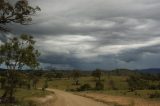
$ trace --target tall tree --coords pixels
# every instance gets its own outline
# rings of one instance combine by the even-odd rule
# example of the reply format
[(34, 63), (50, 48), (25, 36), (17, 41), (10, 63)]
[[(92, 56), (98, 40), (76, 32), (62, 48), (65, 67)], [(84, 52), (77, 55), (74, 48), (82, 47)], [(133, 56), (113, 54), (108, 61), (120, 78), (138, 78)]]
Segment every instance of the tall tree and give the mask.
[(74, 70), (71, 74), (72, 77), (75, 82), (75, 85), (79, 85), (79, 81), (80, 73), (78, 70)]
[(22, 67), (27, 67), (34, 68), (38, 67), (39, 63), (38, 63), (37, 59), (39, 56), (40, 55), (38, 51), (34, 47), (35, 41), (34, 41), (32, 36), (24, 34), (23, 34), (19, 37), (14, 37), (10, 39), (5, 43), (1, 45), (0, 46), (0, 64), (4, 64), (6, 66), (7, 70), (7, 85), (5, 89), (5, 92), (2, 97), (6, 97), (9, 93), (9, 97), (13, 98), (13, 93), (16, 87), (16, 82), (17, 78), (16, 78), (18, 70), (20, 70), (24, 68)]
[(96, 69), (96, 70), (92, 72), (92, 76), (96, 78), (96, 80), (97, 78), (99, 82), (101, 79), (102, 73), (100, 69)]
[(18, 0), (15, 4), (14, 1), (8, 0), (10, 1), (6, 0), (0, 0), (0, 31), (8, 31), (8, 29), (5, 25), (9, 23), (17, 23), (25, 25), (32, 21), (32, 20), (31, 16), (37, 12), (35, 11), (39, 11), (41, 9), (37, 6), (38, 7), (34, 7), (30, 6), (27, 0)]
[(148, 82), (147, 81), (142, 79), (138, 76), (133, 75), (131, 76), (127, 79), (127, 81), (129, 88), (130, 91), (140, 90), (147, 89), (148, 85)]
[(100, 90), (104, 89), (104, 85), (101, 81), (102, 71), (100, 69), (96, 69), (96, 70), (92, 72), (92, 76), (96, 78), (96, 82), (95, 87), (96, 90)]

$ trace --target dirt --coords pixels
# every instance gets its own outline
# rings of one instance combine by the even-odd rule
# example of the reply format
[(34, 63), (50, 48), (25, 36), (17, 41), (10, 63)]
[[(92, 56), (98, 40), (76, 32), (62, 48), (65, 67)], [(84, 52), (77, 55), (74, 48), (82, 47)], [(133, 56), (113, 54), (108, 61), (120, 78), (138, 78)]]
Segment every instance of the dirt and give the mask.
[(108, 106), (108, 105), (101, 102), (98, 102), (88, 98), (72, 94), (72, 93), (67, 92), (59, 90), (51, 89), (46, 89), (49, 91), (53, 91), (55, 93), (56, 99), (52, 105), (47, 105), (50, 106)]
[(132, 97), (118, 96), (109, 95), (98, 93), (80, 93), (77, 95), (80, 95), (84, 97), (91, 98), (95, 100), (110, 104), (110, 103), (112, 104), (116, 104), (122, 106), (160, 106), (160, 101), (156, 100), (154, 100), (139, 98)]
[(53, 93), (53, 95), (49, 95), (45, 97), (41, 97), (40, 99), (40, 97), (36, 97), (28, 99), (29, 100), (34, 101), (34, 105), (35, 104), (39, 106), (53, 106), (55, 99), (56, 101), (56, 97)]

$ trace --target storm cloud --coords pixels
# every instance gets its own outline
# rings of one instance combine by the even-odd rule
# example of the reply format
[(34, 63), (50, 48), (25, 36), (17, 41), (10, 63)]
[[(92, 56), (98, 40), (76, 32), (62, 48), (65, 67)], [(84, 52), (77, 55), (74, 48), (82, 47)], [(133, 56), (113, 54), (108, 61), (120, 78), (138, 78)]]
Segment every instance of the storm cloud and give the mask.
[[(160, 57), (160, 16), (159, 12), (160, 8), (160, 0), (119, 0), (121, 1), (113, 0), (30, 0), (30, 2), (33, 6), (38, 5), (42, 11), (33, 16), (33, 20), (31, 25), (24, 26), (16, 24), (12, 24), (7, 26), (12, 30), (13, 35), (18, 35), (22, 33), (28, 33), (34, 36), (37, 42), (36, 46), (40, 51), (42, 55), (39, 60), (42, 64), (49, 64), (56, 67), (78, 68), (81, 69), (91, 69), (100, 68), (105, 69), (124, 68), (137, 69), (159, 67)], [(2, 43), (5, 39), (4, 37), (0, 37)]]

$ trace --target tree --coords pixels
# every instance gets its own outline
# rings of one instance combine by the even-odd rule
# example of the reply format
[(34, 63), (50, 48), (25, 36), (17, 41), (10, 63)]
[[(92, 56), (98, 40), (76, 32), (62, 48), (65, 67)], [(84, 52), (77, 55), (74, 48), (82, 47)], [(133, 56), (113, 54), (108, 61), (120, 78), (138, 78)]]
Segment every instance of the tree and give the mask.
[(102, 73), (100, 69), (96, 69), (96, 70), (92, 72), (92, 76), (98, 79), (99, 82), (101, 79)]
[(139, 78), (140, 77), (135, 76), (131, 76), (127, 79), (128, 87), (129, 85), (129, 90), (132, 91), (139, 90), (146, 89), (147, 86), (148, 88), (148, 85), (146, 81)]
[(5, 77), (1, 77), (0, 80), (1, 85), (1, 89), (4, 89), (5, 83), (6, 82), (6, 78)]
[(104, 84), (102, 82), (98, 81), (97, 81), (95, 85), (95, 90), (103, 90), (104, 88)]
[(42, 91), (45, 91), (48, 87), (48, 81), (47, 78), (44, 82), (42, 89)]
[(32, 85), (34, 89), (37, 89), (37, 85), (39, 81), (38, 78), (34, 77), (36, 78), (33, 78)]
[(109, 83), (108, 83), (111, 88), (111, 89), (116, 90), (115, 83), (113, 80), (109, 80)]
[(92, 72), (92, 76), (96, 78), (96, 82), (95, 87), (96, 90), (100, 90), (104, 89), (104, 85), (101, 81), (102, 71), (100, 69), (96, 69), (96, 70)]
[(23, 34), (19, 37), (15, 37), (11, 38), (5, 43), (1, 45), (0, 46), (0, 64), (4, 64), (6, 66), (7, 70), (7, 82), (6, 86), (5, 91), (2, 97), (6, 97), (9, 93), (9, 97), (11, 98), (13, 97), (13, 93), (16, 87), (17, 77), (17, 72), (23, 69), (23, 67), (29, 67), (33, 69), (35, 69), (39, 64), (37, 60), (37, 59), (40, 55), (40, 53), (34, 47), (35, 41), (34, 41), (32, 36), (25, 34)]
[(72, 76), (74, 81), (75, 81), (75, 85), (79, 85), (79, 81), (80, 73), (78, 70), (74, 70), (71, 75)]
[(30, 6), (27, 0), (19, 0), (15, 3), (12, 3), (15, 1), (10, 2), (12, 1), (9, 2), (8, 0), (0, 0), (0, 31), (8, 31), (8, 28), (5, 27), (6, 24), (11, 23), (18, 23), (23, 25), (30, 24), (28, 23), (32, 21), (32, 20), (31, 16), (37, 12), (35, 11), (40, 11), (40, 8), (38, 6), (34, 8), (35, 7)]
[(55, 74), (55, 78), (57, 78), (61, 79), (63, 77), (63, 73), (59, 72), (56, 72)]

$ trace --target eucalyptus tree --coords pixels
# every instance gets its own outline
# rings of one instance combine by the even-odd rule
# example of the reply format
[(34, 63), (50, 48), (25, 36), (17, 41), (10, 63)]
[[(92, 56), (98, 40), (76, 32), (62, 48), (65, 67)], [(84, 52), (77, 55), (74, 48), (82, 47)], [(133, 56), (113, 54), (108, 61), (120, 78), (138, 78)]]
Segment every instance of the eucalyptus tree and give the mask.
[(104, 89), (104, 84), (101, 82), (102, 72), (100, 69), (96, 69), (96, 70), (92, 72), (92, 76), (96, 78), (96, 82), (95, 87), (96, 90), (100, 90)]
[(7, 69), (7, 76), (6, 74), (7, 82), (5, 87), (5, 91), (2, 97), (7, 97), (8, 94), (12, 99), (14, 91), (16, 87), (17, 79), (17, 75), (18, 71), (22, 70), (24, 67), (28, 67), (34, 69), (32, 68), (37, 68), (39, 64), (37, 60), (40, 55), (39, 51), (34, 48), (35, 42), (35, 41), (32, 36), (25, 34), (23, 34), (19, 37), (15, 37), (11, 38), (6, 42), (4, 44), (0, 45), (0, 64), (3, 64)]
[(92, 76), (96, 78), (96, 80), (97, 78), (99, 82), (101, 80), (102, 72), (100, 69), (96, 69), (96, 70), (92, 72)]
[(76, 70), (73, 70), (73, 73), (72, 71), (71, 75), (75, 83), (75, 85), (79, 85), (79, 77), (81, 76), (80, 71)]
[(28, 3), (28, 0), (17, 0), (15, 3), (15, 0), (0, 0), (0, 31), (9, 31), (7, 27), (6, 28), (6, 24), (13, 23), (18, 23), (24, 25), (28, 24), (32, 21), (32, 17), (30, 17), (36, 13), (36, 11), (40, 11), (40, 8), (38, 6), (36, 7), (29, 6), (31, 5)]

